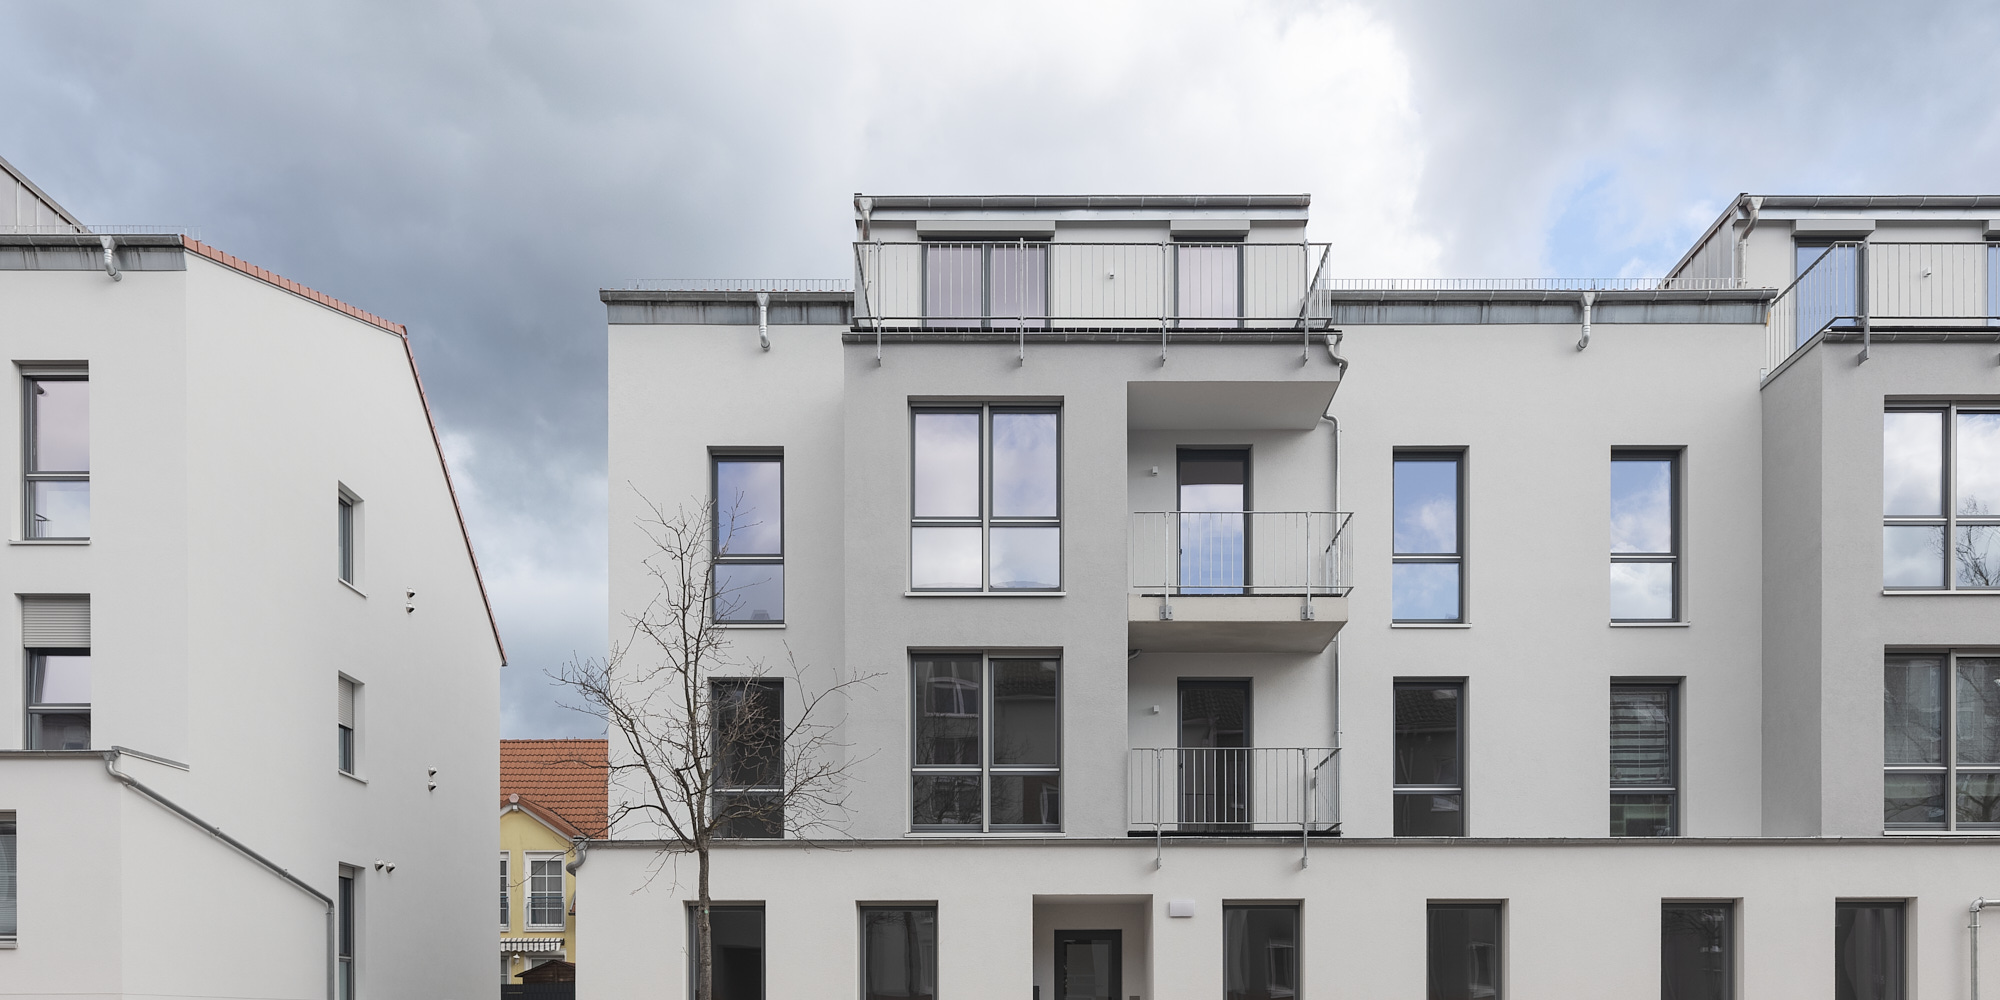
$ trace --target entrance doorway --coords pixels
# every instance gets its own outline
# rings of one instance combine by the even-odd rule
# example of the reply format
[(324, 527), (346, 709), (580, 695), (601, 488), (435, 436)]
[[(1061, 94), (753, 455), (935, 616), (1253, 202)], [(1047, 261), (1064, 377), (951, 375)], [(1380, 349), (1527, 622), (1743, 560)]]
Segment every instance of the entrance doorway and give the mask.
[(1122, 931), (1115, 929), (1105, 930), (1056, 930), (1054, 936), (1056, 1000), (1119, 1000), (1122, 988)]
[(1249, 679), (1209, 680), (1180, 680), (1179, 685), (1179, 744), (1180, 828), (1184, 833), (1209, 829), (1220, 830), (1250, 822), (1251, 813), (1251, 687)]

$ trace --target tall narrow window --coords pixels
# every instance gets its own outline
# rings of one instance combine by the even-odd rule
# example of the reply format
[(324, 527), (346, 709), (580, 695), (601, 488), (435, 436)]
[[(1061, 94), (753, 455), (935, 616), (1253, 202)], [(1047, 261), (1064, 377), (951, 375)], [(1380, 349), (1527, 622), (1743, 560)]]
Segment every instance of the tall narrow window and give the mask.
[(338, 872), (336, 902), (336, 995), (339, 1000), (354, 1000), (356, 993), (357, 898), (356, 885), (357, 869), (342, 866)]
[(1397, 622), (1455, 622), (1463, 620), (1463, 452), (1397, 452), (1394, 461), (1394, 550), (1391, 587), (1392, 615)]
[(1248, 555), (1250, 496), (1250, 451), (1241, 449), (1181, 449), (1178, 453), (1178, 580), (1182, 594), (1241, 594), (1252, 579)]
[(1061, 589), (1060, 410), (1053, 407), (994, 406), (967, 408), (918, 407), (912, 411), (912, 483), (911, 588), (917, 591), (1055, 591)]
[(1735, 956), (1733, 921), (1734, 904), (1728, 902), (1670, 902), (1662, 903), (1661, 946), (1662, 1000), (1733, 1000)]
[(32, 539), (82, 539), (90, 537), (90, 490), (89, 383), (86, 371), (62, 372), (36, 370), (25, 377), (25, 462), (27, 495), (25, 537)]
[(528, 868), (527, 927), (531, 930), (561, 930), (565, 922), (564, 861), (565, 855), (561, 853), (528, 852), (524, 855)]
[(1611, 686), (1610, 733), (1610, 832), (1612, 836), (1671, 836), (1678, 833), (1678, 780), (1675, 707), (1677, 691), (1673, 685), (1616, 683)]
[(921, 830), (1053, 830), (1060, 825), (1060, 665), (1052, 658), (985, 657), (975, 654), (913, 656), (912, 827)]
[(499, 856), (499, 919), (500, 929), (504, 932), (509, 929), (511, 916), (510, 909), (510, 856), (504, 852)]
[(1299, 944), (1299, 907), (1290, 905), (1225, 905), (1223, 909), (1225, 1000), (1291, 1000), (1298, 995)]
[(340, 771), (350, 774), (357, 773), (356, 739), (357, 717), (357, 683), (341, 676), (337, 681), (337, 764)]
[(1427, 979), (1429, 1000), (1502, 1000), (1501, 904), (1496, 903), (1433, 903), (1428, 905)]
[(337, 490), (337, 571), (339, 580), (357, 588), (361, 583), (362, 557), (362, 500), (343, 486)]
[(1806, 243), (1795, 246), (1795, 295), (1797, 318), (1794, 346), (1799, 346), (1837, 320), (1855, 317), (1857, 313), (1857, 246), (1853, 244)]
[(774, 624), (784, 621), (783, 463), (781, 455), (717, 455), (713, 459), (715, 517), (713, 611), (716, 622)]
[(716, 791), (712, 808), (720, 836), (736, 838), (775, 838), (783, 835), (783, 766), (784, 732), (782, 680), (712, 680), (710, 698)]
[[(711, 905), (708, 950), (711, 959), (713, 1000), (762, 1000), (765, 996), (765, 914), (763, 905)], [(691, 905), (687, 909), (689, 953), (691, 959), (703, 950), (697, 906)], [(689, 998), (697, 996), (698, 960), (689, 960)]]
[(1874, 902), (1838, 901), (1836, 905), (1835, 950), (1835, 1000), (1904, 1000), (1907, 986), (1905, 904), (1901, 902)]
[(1672, 452), (1646, 451), (1613, 451), (1611, 465), (1610, 538), (1610, 616), (1613, 621), (1670, 621), (1678, 619), (1679, 570), (1678, 455)]
[(1177, 247), (1177, 267), (1176, 284), (1177, 314), (1183, 327), (1241, 326), (1241, 247), (1237, 245), (1182, 245)]
[(1395, 738), (1393, 835), (1400, 836), (1463, 836), (1466, 830), (1464, 786), (1462, 781), (1464, 682), (1411, 681), (1395, 683)]
[(863, 1000), (935, 1000), (937, 973), (937, 912), (935, 907), (861, 907)]
[(13, 941), (17, 935), (18, 863), (16, 833), (16, 825), (12, 814), (0, 814), (0, 941)]
[(925, 325), (936, 328), (966, 327), (1000, 329), (1035, 329), (1047, 327), (1048, 252), (1046, 243), (1018, 241), (1013, 243), (927, 244), (925, 248)]
[(2000, 588), (2000, 409), (1947, 405), (1930, 407), (1895, 407), (1885, 412), (1883, 443), (1883, 580), (1887, 589), (1986, 590)]
[(1887, 829), (2000, 831), (2000, 654), (1946, 651), (1888, 656), (1885, 669), (1885, 775), (1884, 822)]

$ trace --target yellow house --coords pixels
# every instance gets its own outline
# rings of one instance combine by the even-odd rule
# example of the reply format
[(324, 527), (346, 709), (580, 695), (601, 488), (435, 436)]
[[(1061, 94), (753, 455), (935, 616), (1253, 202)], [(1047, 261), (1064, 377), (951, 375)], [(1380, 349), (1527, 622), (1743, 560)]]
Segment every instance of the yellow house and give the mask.
[(536, 971), (529, 981), (572, 981), (578, 956), (575, 929), (575, 875), (567, 867), (576, 859), (576, 839), (604, 837), (607, 820), (607, 741), (601, 739), (501, 740), (500, 887), (500, 941), (502, 984), (521, 984), (523, 972)]

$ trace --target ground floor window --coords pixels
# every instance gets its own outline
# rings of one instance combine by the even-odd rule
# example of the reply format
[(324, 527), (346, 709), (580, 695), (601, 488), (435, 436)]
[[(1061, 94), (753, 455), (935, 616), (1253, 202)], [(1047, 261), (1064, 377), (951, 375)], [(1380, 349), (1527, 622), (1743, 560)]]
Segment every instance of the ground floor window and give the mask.
[(1890, 654), (1886, 657), (1884, 708), (1884, 824), (1887, 829), (1908, 829), (2000, 831), (2000, 656), (1991, 651), (1939, 650)]
[[(710, 905), (710, 946), (713, 1000), (763, 1000), (765, 993), (765, 915), (763, 905)], [(699, 972), (698, 956), (703, 952), (697, 906), (691, 904), (688, 909), (689, 970), (688, 997), (696, 997)]]
[(1835, 941), (1835, 1000), (1903, 1000), (1906, 996), (1905, 945), (1905, 904), (1900, 901), (1877, 902), (1841, 901), (1836, 904)]
[(17, 874), (16, 827), (12, 815), (0, 814), (0, 940), (13, 940), (17, 934)]
[(918, 654), (912, 656), (912, 829), (921, 831), (1060, 830), (1060, 661), (1053, 657), (985, 656), (978, 653)]
[(1224, 943), (1224, 979), (1226, 1000), (1288, 1000), (1298, 995), (1299, 941), (1299, 907), (1292, 905), (1225, 905), (1223, 909)]
[(935, 907), (861, 907), (863, 1000), (935, 1000), (937, 972), (937, 913)]
[(1662, 903), (1662, 1000), (1733, 1000), (1735, 952), (1733, 926), (1733, 904), (1729, 902), (1669, 902)]
[(1499, 1000), (1502, 996), (1501, 903), (1431, 903), (1428, 908), (1427, 976), (1429, 1000)]

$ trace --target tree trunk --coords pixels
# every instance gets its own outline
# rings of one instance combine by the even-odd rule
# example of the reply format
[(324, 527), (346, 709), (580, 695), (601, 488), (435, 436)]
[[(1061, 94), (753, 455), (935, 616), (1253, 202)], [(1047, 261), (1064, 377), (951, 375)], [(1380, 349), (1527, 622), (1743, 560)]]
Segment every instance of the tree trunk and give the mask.
[(710, 858), (708, 848), (704, 845), (697, 848), (699, 862), (698, 889), (697, 937), (699, 944), (696, 1000), (713, 1000), (713, 949), (711, 937), (710, 890)]

